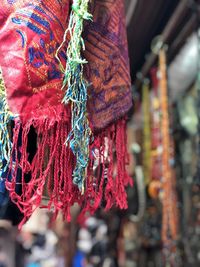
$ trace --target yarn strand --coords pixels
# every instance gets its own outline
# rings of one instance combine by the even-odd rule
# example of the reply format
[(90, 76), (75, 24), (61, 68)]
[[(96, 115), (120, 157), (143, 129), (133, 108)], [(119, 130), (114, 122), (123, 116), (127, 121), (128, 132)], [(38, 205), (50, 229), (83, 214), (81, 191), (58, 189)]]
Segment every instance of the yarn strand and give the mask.
[(76, 165), (73, 174), (73, 181), (78, 187), (81, 192), (84, 193), (84, 182), (86, 174), (86, 170), (88, 165), (89, 159), (89, 147), (91, 132), (88, 121), (86, 113), (87, 107), (87, 90), (88, 86), (87, 82), (83, 79), (83, 65), (87, 63), (86, 59), (82, 57), (81, 53), (85, 48), (84, 41), (82, 37), (83, 27), (84, 20), (92, 20), (92, 15), (88, 13), (88, 6), (89, 0), (74, 0), (72, 5), (72, 9), (69, 21), (69, 25), (64, 35), (63, 43), (61, 45), (58, 49), (57, 54), (58, 59), (58, 53), (66, 41), (69, 36), (69, 41), (67, 51), (66, 53), (67, 59), (65, 71), (60, 61), (61, 68), (64, 72), (64, 77), (62, 89), (67, 88), (63, 101), (66, 105), (71, 102), (72, 121), (71, 122), (71, 131), (67, 138), (66, 143), (68, 146), (68, 143), (76, 158)]

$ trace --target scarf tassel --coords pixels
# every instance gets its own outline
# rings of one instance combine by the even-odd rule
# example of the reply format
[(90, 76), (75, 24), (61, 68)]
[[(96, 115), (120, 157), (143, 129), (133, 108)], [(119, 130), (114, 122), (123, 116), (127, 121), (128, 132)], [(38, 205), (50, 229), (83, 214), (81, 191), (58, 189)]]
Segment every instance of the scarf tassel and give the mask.
[(84, 203), (81, 212), (79, 216), (79, 221), (83, 221), (85, 216), (88, 211), (93, 215), (99, 207), (103, 208), (106, 211), (113, 207), (117, 207), (121, 209), (128, 209), (127, 200), (127, 196), (125, 188), (129, 185), (132, 186), (133, 182), (132, 178), (128, 174), (126, 168), (129, 162), (129, 159), (127, 149), (126, 124), (125, 119), (122, 119), (117, 122), (111, 126), (102, 131), (102, 132), (95, 135), (93, 144), (90, 147), (90, 159), (88, 169), (88, 176), (86, 180), (86, 191), (84, 197)]
[[(70, 220), (69, 215), (69, 211), (70, 207), (73, 203), (73, 198), (76, 198), (76, 189), (72, 181), (73, 156), (71, 150), (64, 145), (66, 135), (70, 130), (67, 122), (56, 122), (53, 124), (47, 120), (43, 121), (36, 121), (31, 124), (21, 125), (16, 119), (13, 134), (13, 146), (12, 148), (9, 175), (12, 179), (6, 181), (6, 186), (10, 193), (10, 197), (24, 215), (24, 219), (21, 225), (29, 218), (38, 206), (54, 211), (55, 217), (60, 209), (62, 209), (68, 218), (65, 219)], [(28, 139), (31, 126), (33, 126), (37, 135), (37, 144), (36, 153), (31, 161), (28, 151), (28, 143), (32, 141)], [(48, 204), (45, 206), (41, 204), (44, 195), (48, 198)], [(20, 186), (20, 191), (15, 189)]]

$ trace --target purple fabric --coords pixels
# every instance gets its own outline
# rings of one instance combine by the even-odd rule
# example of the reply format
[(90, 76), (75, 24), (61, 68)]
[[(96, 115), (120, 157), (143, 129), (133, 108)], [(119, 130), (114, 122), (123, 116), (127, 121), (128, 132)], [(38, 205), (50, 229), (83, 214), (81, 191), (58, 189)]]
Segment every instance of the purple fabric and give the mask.
[(124, 0), (93, 0), (91, 6), (91, 12), (93, 15), (93, 22), (87, 23), (85, 27), (84, 38), (86, 46), (86, 50), (84, 56), (88, 61), (89, 63), (85, 65), (85, 74), (88, 81), (91, 85), (88, 89), (89, 99), (88, 104), (89, 114), (89, 118), (93, 128), (98, 129), (104, 128), (108, 125), (124, 115), (130, 108), (132, 104), (129, 63), (128, 54), (124, 10)]

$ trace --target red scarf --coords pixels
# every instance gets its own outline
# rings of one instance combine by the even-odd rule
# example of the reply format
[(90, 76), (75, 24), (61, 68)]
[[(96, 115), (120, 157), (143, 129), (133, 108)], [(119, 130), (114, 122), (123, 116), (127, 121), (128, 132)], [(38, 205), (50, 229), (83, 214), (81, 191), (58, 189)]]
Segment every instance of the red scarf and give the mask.
[[(2, 70), (7, 96), (8, 105), (13, 114), (16, 115), (13, 132), (10, 170), (13, 179), (7, 183), (11, 198), (25, 215), (25, 220), (31, 215), (35, 208), (41, 205), (41, 200), (44, 194), (45, 186), (49, 200), (48, 208), (53, 208), (56, 216), (58, 211), (62, 210), (66, 218), (70, 218), (70, 208), (76, 201), (80, 204), (83, 212), (89, 211), (94, 212), (105, 199), (105, 207), (110, 208), (115, 204), (121, 208), (127, 208), (125, 186), (131, 182), (126, 172), (125, 166), (127, 162), (126, 146), (125, 121), (122, 117), (126, 114), (132, 105), (130, 86), (129, 65), (127, 53), (127, 45), (124, 19), (123, 0), (117, 0), (112, 3), (105, 1), (94, 1), (90, 8), (93, 15), (93, 22), (87, 22), (85, 26), (84, 37), (86, 48), (84, 55), (88, 62), (85, 66), (84, 73), (86, 79), (89, 84), (88, 91), (88, 117), (93, 134), (91, 139), (86, 181), (86, 190), (83, 196), (72, 182), (72, 173), (75, 166), (75, 158), (69, 147), (64, 144), (71, 129), (71, 107), (62, 103), (64, 93), (61, 89), (63, 81), (63, 74), (60, 69), (59, 64), (55, 56), (57, 50), (63, 39), (64, 32), (68, 25), (70, 10), (70, 0), (61, 1), (37, 0), (31, 1), (23, 0), (4, 1), (0, 8), (0, 66)], [(27, 152), (28, 136), (31, 126), (35, 129), (37, 136), (37, 151), (31, 161)], [(21, 174), (22, 194), (16, 194), (15, 189), (17, 182), (17, 174), (20, 169)], [(59, 57), (64, 65), (66, 61), (65, 52), (67, 48), (67, 41), (59, 52)], [(94, 172), (94, 164), (98, 165), (98, 171)], [(114, 166), (116, 166), (116, 174), (114, 175)], [(26, 175), (32, 177), (27, 181)]]

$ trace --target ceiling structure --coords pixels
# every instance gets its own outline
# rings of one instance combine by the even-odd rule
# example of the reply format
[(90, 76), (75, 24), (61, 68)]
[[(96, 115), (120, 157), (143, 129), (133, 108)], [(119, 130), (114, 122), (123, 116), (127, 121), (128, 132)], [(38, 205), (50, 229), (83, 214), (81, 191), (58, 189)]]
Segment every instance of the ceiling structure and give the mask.
[(141, 85), (140, 79), (137, 78), (137, 74), (141, 71), (144, 77), (148, 74), (149, 68), (156, 62), (156, 58), (155, 54), (151, 53), (151, 43), (154, 38), (159, 35), (165, 36), (165, 43), (169, 45), (169, 48), (167, 53), (168, 65), (169, 91), (173, 101), (188, 88), (194, 81), (197, 75), (197, 63), (199, 59), (198, 54), (198, 42), (194, 32), (198, 29), (200, 23), (197, 19), (198, 17), (200, 21), (200, 0), (140, 0), (126, 0), (126, 7), (127, 27), (129, 50), (131, 73), (132, 81), (136, 89), (139, 90)]
[[(179, 4), (181, 0), (134, 0), (126, 0), (126, 11), (128, 23), (127, 27), (128, 35), (129, 51), (131, 71), (132, 80), (135, 80), (135, 75), (141, 68), (145, 61), (145, 57), (150, 51), (151, 42), (154, 37), (162, 33), (163, 30), (178, 4)], [(130, 20), (131, 11), (133, 13)]]

